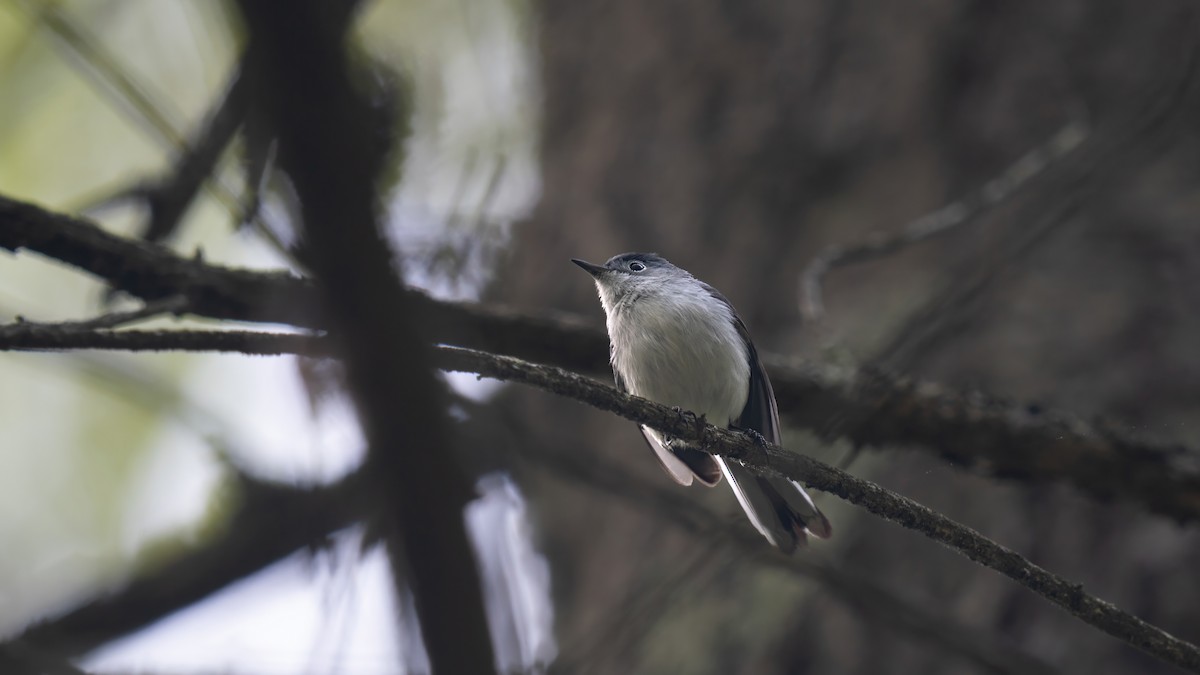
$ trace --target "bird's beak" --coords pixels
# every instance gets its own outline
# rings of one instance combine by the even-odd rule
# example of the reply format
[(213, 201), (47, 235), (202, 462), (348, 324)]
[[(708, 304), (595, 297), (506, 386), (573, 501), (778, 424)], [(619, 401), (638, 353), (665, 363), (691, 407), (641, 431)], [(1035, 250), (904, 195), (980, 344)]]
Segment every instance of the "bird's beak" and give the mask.
[(594, 277), (598, 277), (603, 272), (607, 271), (607, 268), (593, 264), (583, 260), (572, 258), (571, 261), (586, 271)]

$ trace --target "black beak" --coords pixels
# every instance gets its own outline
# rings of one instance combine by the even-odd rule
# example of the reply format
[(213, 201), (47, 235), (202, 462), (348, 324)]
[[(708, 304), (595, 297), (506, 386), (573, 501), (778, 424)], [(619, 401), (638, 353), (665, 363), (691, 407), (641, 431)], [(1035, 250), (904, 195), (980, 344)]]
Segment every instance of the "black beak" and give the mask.
[(598, 276), (603, 272), (607, 271), (606, 267), (595, 265), (584, 260), (572, 258), (571, 261), (586, 271), (594, 277)]

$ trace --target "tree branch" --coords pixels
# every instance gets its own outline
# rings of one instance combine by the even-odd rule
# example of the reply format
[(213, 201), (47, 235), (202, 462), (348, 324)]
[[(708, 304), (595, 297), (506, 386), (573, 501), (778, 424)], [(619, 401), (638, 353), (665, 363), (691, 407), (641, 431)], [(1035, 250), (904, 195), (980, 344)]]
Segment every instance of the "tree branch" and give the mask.
[[(776, 446), (764, 448), (741, 434), (698, 423), (695, 419), (649, 401), (624, 394), (584, 376), (552, 367), (472, 350), (449, 347), (435, 347), (434, 361), (440, 368), (526, 384), (597, 407), (684, 440), (695, 442), (704, 450), (736, 459), (756, 470), (774, 472), (838, 496), (881, 517), (918, 532), (957, 551), (972, 560), (1004, 574), (1056, 604), (1078, 618), (1161, 659), (1200, 673), (1200, 649), (1132, 616), (1106, 602), (1084, 592), (1081, 586), (1064, 580), (972, 530), (905, 497), (804, 456), (792, 454)], [(256, 340), (294, 340), (297, 336), (263, 336), (259, 334), (241, 337)], [(311, 349), (313, 338), (304, 335), (298, 342), (305, 350)], [(161, 333), (146, 332), (148, 341), (165, 339)]]
[[(365, 479), (359, 471), (331, 486), (309, 489), (265, 483), (239, 474), (235, 495), (238, 505), (221, 534), (203, 546), (161, 566), (143, 571), (127, 586), (97, 598), (55, 618), (48, 619), (0, 643), (0, 663), (25, 666), (33, 673), (44, 665), (37, 655), (60, 659), (78, 657), (106, 643), (132, 633), (306, 547), (320, 544), (334, 533), (366, 518), (369, 508)], [(918, 637), (996, 673), (1051, 675), (1053, 667), (985, 633), (964, 627), (840, 567), (807, 557), (775, 555), (764, 549), (757, 534), (706, 511), (679, 492), (663, 489), (593, 457), (585, 464), (568, 454), (553, 453), (534, 446), (520, 446), (520, 455), (559, 476), (646, 507), (670, 525), (705, 538), (717, 537), (725, 544), (754, 555), (757, 562), (816, 580), (824, 591), (882, 623)]]
[(247, 113), (249, 96), (247, 79), (243, 71), (243, 66), (239, 64), (231, 76), (222, 96), (206, 117), (194, 141), (183, 150), (175, 162), (170, 174), (165, 178), (140, 187), (135, 192), (146, 200), (149, 207), (149, 217), (143, 228), (142, 238), (155, 242), (165, 240), (175, 232), (181, 223), (184, 215), (205, 182), (212, 173), (224, 151), (233, 140)]
[[(814, 431), (827, 441), (842, 438), (860, 446), (903, 445), (938, 455), (959, 467), (1010, 480), (1065, 481), (1101, 502), (1117, 498), (1134, 500), (1154, 512), (1188, 524), (1200, 518), (1200, 454), (1181, 446), (1149, 442), (1111, 428), (1097, 428), (1071, 416), (1046, 413), (979, 394), (961, 395), (876, 370), (846, 371), (765, 354), (764, 358), (783, 416), (794, 426)], [(314, 310), (319, 300), (313, 282), (285, 273), (233, 269), (182, 258), (162, 247), (113, 235), (89, 222), (0, 196), (0, 249), (29, 249), (80, 268), (146, 301), (177, 295), (186, 299), (187, 311), (212, 318), (285, 323), (310, 329), (325, 326)], [(432, 340), (516, 356), (585, 372), (607, 372), (607, 335), (579, 317), (559, 313), (525, 314), (504, 307), (440, 302), (411, 289), (405, 294), (412, 311), (420, 312)]]
[(963, 274), (952, 276), (903, 321), (870, 361), (904, 373), (912, 369), (912, 364), (930, 353), (945, 337), (969, 322), (981, 310), (986, 290), (1018, 261), (1024, 259), (1094, 201), (1098, 189), (1143, 162), (1160, 156), (1163, 149), (1193, 124), (1200, 101), (1200, 42), (1197, 38), (1198, 17), (1193, 7), (1186, 7), (1178, 19), (1182, 40), (1154, 70), (1155, 76), (1122, 107), (1102, 121), (1070, 158), (1046, 168), (1049, 175), (1039, 181), (1038, 196), (1022, 206), (1009, 220), (1013, 224), (1002, 233), (1002, 237)]
[(1083, 588), (1041, 568), (1025, 558), (970, 529), (910, 499), (805, 456), (790, 453), (777, 446), (762, 447), (746, 435), (705, 424), (665, 406), (625, 394), (577, 374), (508, 357), (451, 347), (439, 347), (436, 354), (438, 365), (444, 369), (523, 383), (609, 411), (629, 420), (655, 428), (673, 437), (696, 443), (702, 450), (736, 459), (751, 469), (799, 480), (816, 489), (832, 493), (883, 518), (920, 533), (960, 553), (975, 562), (999, 572), (1054, 603), (1081, 620), (1156, 657), (1200, 674), (1200, 649), (1085, 592)]
[(226, 521), (229, 526), (199, 548), (170, 563), (142, 571), (125, 587), (100, 596), (63, 615), (32, 625), (0, 644), (0, 666), (8, 659), (26, 661), (10, 651), (10, 645), (21, 644), (45, 653), (68, 657), (78, 657), (104, 644), (145, 627), (167, 615), (199, 601), (239, 579), (259, 571), (302, 548), (321, 543), (327, 536), (360, 520), (367, 511), (364, 475), (360, 471), (328, 487), (304, 489), (261, 482), (240, 475), (235, 496), (237, 507)]
[(1117, 497), (1135, 501), (1151, 511), (1182, 523), (1195, 523), (1200, 516), (1200, 454), (1184, 446), (1147, 442), (1116, 428), (1090, 425), (1072, 416), (1019, 405), (977, 392), (962, 394), (873, 368), (847, 370), (793, 362), (791, 368), (767, 363), (781, 410), (790, 424), (813, 431), (826, 440), (844, 438), (859, 446), (903, 445), (943, 458), (953, 466), (1008, 480), (1069, 483), (1091, 497), (1105, 503)]
[(636, 504), (643, 511), (706, 542), (717, 541), (741, 552), (756, 563), (815, 581), (820, 589), (864, 615), (895, 630), (905, 632), (948, 652), (961, 656), (988, 672), (1016, 675), (1048, 675), (1058, 670), (1044, 661), (1020, 650), (989, 633), (968, 626), (932, 611), (878, 584), (868, 577), (848, 570), (844, 564), (827, 562), (819, 557), (802, 555), (786, 556), (763, 545), (762, 538), (741, 520), (732, 521), (702, 507), (681, 491), (668, 489), (625, 471), (598, 456), (555, 451), (533, 444), (517, 444), (513, 447), (518, 455), (555, 474), (618, 499)]
[(148, 302), (178, 296), (184, 298), (187, 312), (212, 318), (289, 324), (304, 327), (317, 326), (314, 308), (318, 300), (314, 283), (286, 272), (262, 272), (211, 265), (198, 258), (186, 259), (157, 244), (112, 234), (88, 221), (46, 211), (30, 204), (0, 197), (0, 247), (13, 251), (29, 249), (81, 269), (109, 283), (115, 288)]
[[(553, 367), (529, 363), (518, 359), (452, 347), (435, 347), (434, 360), (439, 368), (526, 384), (591, 405), (696, 444), (705, 451), (731, 457), (756, 470), (776, 473), (838, 496), (881, 517), (921, 533), (976, 562), (1004, 574), (1082, 620), (1154, 656), (1200, 674), (1200, 649), (1175, 637), (1083, 591), (1082, 586), (1064, 580), (972, 530), (905, 497), (804, 456), (792, 454), (776, 446), (762, 447), (742, 434), (698, 423), (694, 418), (640, 398), (630, 396), (583, 376)], [(295, 339), (307, 351), (313, 348), (314, 337), (253, 334), (238, 337), (271, 341), (278, 340), (281, 353), (286, 341)], [(152, 341), (165, 339), (171, 332), (136, 331)], [(135, 331), (110, 332), (122, 336)]]
[(974, 192), (910, 222), (895, 232), (877, 232), (856, 243), (832, 245), (826, 248), (809, 262), (800, 277), (800, 313), (806, 320), (815, 321), (823, 317), (822, 283), (825, 276), (833, 269), (882, 257), (949, 232), (970, 221), (983, 212), (998, 205), (1029, 180), (1039, 175), (1049, 165), (1070, 153), (1087, 137), (1088, 129), (1084, 121), (1074, 119), (1045, 143), (1022, 156), (1002, 173)]
[(68, 324), (37, 324), (20, 322), (0, 327), (0, 350), (27, 351), (54, 351), (90, 349), (148, 352), (178, 351), (231, 353), (262, 356), (288, 355), (319, 356), (332, 354), (332, 347), (323, 336), (308, 334), (295, 334), (232, 330), (79, 330)]
[(242, 0), (239, 4), (248, 29), (254, 90), (253, 110), (277, 140), (279, 163), (295, 188), (303, 234), (302, 259), (310, 265), (320, 286), (320, 296), (369, 448), (365, 469), (373, 481), (372, 490), (384, 500), (374, 523), (384, 533), (398, 598), (405, 588), (411, 590), (433, 673), (494, 673), (494, 653), (485, 613), (482, 583), (466, 528), (464, 508), (475, 497), (472, 482), (455, 460), (443, 384), (436, 378), (427, 358), (431, 349), (420, 311), (409, 304), (378, 222), (376, 184), (388, 158), (389, 142), (402, 143), (403, 138), (387, 138), (396, 125), (393, 116), (409, 115), (402, 99), (381, 95), (370, 101), (356, 84), (364, 81), (347, 52), (348, 33), (358, 2), (291, 1), (284, 10), (269, 0)]

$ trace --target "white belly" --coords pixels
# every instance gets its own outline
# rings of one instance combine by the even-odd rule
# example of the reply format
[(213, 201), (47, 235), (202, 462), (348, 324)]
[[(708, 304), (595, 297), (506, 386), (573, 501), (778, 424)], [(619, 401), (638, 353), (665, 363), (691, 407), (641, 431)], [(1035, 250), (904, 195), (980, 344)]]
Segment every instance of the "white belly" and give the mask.
[(690, 303), (680, 301), (668, 312), (651, 313), (635, 306), (615, 317), (609, 316), (609, 331), (619, 349), (614, 349), (613, 364), (631, 393), (665, 405), (674, 406), (705, 416), (709, 423), (725, 426), (739, 417), (747, 399), (749, 370), (747, 350), (732, 321), (732, 315), (708, 316)]

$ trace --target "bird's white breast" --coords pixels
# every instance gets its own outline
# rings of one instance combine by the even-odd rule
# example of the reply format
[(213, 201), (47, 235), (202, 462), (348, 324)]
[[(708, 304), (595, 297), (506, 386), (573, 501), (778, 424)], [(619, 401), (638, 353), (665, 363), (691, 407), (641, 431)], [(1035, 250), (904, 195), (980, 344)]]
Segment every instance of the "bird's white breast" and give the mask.
[(739, 417), (747, 399), (749, 379), (749, 367), (747, 349), (733, 322), (732, 312), (724, 303), (718, 302), (700, 286), (696, 285), (671, 294), (668, 300), (638, 301), (608, 311), (608, 330), (614, 344), (613, 365), (632, 393), (665, 405), (676, 406), (706, 417), (709, 422), (723, 426)]

